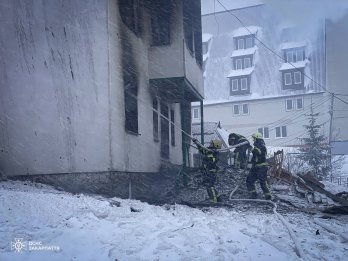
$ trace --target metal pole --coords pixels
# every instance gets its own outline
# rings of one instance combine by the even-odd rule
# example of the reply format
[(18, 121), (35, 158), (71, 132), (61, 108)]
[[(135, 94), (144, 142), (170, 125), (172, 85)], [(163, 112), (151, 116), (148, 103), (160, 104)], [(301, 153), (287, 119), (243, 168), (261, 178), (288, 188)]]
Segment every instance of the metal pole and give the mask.
[(330, 114), (330, 119), (329, 136), (329, 145), (330, 161), (330, 179), (332, 180), (333, 177), (332, 172), (332, 151), (331, 147), (332, 137), (332, 132), (333, 116), (333, 111), (334, 99), (334, 95), (335, 94), (331, 93), (331, 102), (329, 114)]
[(201, 100), (200, 103), (200, 109), (201, 125), (201, 144), (204, 145), (204, 126), (203, 115), (204, 117), (203, 112), (203, 100)]

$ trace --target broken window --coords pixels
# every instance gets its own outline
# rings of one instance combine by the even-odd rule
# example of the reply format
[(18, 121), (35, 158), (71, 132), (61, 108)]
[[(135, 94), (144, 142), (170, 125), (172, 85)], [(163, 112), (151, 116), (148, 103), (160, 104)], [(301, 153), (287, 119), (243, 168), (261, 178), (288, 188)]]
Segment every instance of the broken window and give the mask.
[(154, 141), (159, 141), (159, 126), (158, 109), (158, 102), (157, 97), (154, 97), (153, 100), (153, 135)]
[(139, 36), (141, 32), (142, 16), (141, 11), (140, 0), (119, 0), (119, 7), (120, 15), (122, 20), (130, 30), (131, 30), (138, 36)]
[(170, 111), (171, 119), (170, 117), (171, 123), (171, 145), (174, 146), (175, 146), (175, 124), (174, 126), (175, 122), (175, 112), (172, 108)]
[(157, 0), (152, 3), (152, 7), (151, 9), (152, 13), (151, 18), (152, 40), (152, 45), (156, 46), (165, 45), (169, 45), (170, 43), (170, 23), (172, 10), (171, 1), (163, 0)]
[(203, 62), (202, 49), (202, 40), (201, 9), (201, 5), (200, 0), (192, 0), (188, 1), (183, 1), (183, 10), (184, 30), (184, 34), (186, 45), (189, 50), (196, 60), (198, 64), (202, 67)]
[(126, 44), (123, 44), (122, 63), (122, 69), (124, 89), (125, 123), (125, 130), (134, 133), (138, 134), (138, 103), (137, 99), (138, 91), (138, 82), (135, 63), (133, 59), (132, 50), (130, 46)]

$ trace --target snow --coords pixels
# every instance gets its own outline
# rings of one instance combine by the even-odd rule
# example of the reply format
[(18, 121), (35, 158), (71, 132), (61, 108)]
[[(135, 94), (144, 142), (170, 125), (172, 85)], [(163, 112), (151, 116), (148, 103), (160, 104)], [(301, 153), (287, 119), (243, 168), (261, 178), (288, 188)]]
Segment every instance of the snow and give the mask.
[(309, 60), (305, 59), (304, 61), (300, 61), (291, 63), (284, 63), (282, 64), (280, 69), (279, 69), (280, 71), (284, 70), (288, 70), (298, 68), (302, 68), (306, 67), (306, 66), (309, 62)]
[(297, 48), (305, 47), (309, 44), (306, 42), (285, 42), (287, 43), (282, 43), (281, 45), (281, 49), (283, 50)]
[(343, 187), (345, 186), (338, 185), (329, 181), (321, 181), (321, 184), (322, 182), (325, 186), (325, 189), (330, 192), (334, 194), (336, 194), (342, 192), (348, 192), (348, 187)]
[(206, 61), (206, 60), (209, 56), (209, 52), (205, 54), (203, 54), (203, 62)]
[(244, 49), (242, 49), (234, 50), (231, 57), (233, 58), (234, 57), (249, 55), (253, 55), (256, 51), (258, 49), (257, 46), (253, 46), (255, 47)]
[(260, 29), (260, 27), (256, 26), (248, 26), (246, 27), (241, 27), (233, 31), (233, 36), (234, 38), (239, 37), (250, 35), (255, 35)]
[[(0, 205), (1, 217), (0, 260), (36, 260), (141, 260), (286, 260), (299, 260), (293, 249), (294, 245), (286, 229), (272, 212), (266, 213), (256, 212), (251, 209), (244, 211), (220, 209), (210, 209), (203, 211), (180, 205), (166, 206), (153, 206), (139, 201), (114, 198), (108, 199), (99, 196), (75, 195), (55, 190), (47, 186), (29, 183), (8, 181), (0, 183)], [(286, 214), (285, 218), (291, 225), (304, 251), (307, 260), (344, 260), (348, 254), (347, 247), (338, 236), (321, 229), (310, 216), (303, 214)], [(59, 246), (59, 251), (36, 251), (22, 250), (19, 254), (10, 248), (16, 237), (26, 243), (38, 241), (43, 245)], [(347, 233), (346, 220), (327, 220), (326, 224), (343, 233)], [(121, 203), (119, 207), (110, 205), (117, 200)], [(320, 235), (315, 235), (316, 229), (320, 229)], [(139, 212), (132, 212), (131, 207)]]
[(227, 76), (228, 78), (233, 77), (248, 75), (249, 75), (253, 72), (255, 67), (253, 66), (248, 68), (237, 70), (232, 70), (228, 76)]
[(202, 36), (202, 40), (203, 44), (204, 42), (208, 42), (212, 37), (212, 35), (211, 34), (203, 33)]

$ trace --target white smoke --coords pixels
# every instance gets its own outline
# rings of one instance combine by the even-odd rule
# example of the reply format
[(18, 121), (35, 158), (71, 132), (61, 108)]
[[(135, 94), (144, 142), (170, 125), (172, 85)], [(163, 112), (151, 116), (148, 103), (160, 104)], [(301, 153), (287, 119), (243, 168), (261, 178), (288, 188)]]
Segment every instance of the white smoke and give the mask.
[(332, 22), (336, 22), (345, 15), (348, 15), (348, 0), (264, 0), (265, 4), (284, 21), (288, 22), (293, 26), (299, 28), (304, 36), (310, 37), (314, 36), (319, 28), (322, 27), (324, 20), (331, 20)]

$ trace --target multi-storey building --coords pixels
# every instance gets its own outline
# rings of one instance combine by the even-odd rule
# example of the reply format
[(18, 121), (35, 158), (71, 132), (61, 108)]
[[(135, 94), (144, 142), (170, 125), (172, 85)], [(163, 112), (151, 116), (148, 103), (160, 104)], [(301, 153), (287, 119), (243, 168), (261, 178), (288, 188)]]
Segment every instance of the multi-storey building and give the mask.
[[(297, 27), (290, 21), (286, 21), (262, 1), (255, 0), (246, 5), (240, 1), (233, 3), (222, 1), (226, 10), (217, 3), (218, 8), (205, 8), (204, 4), (212, 1), (202, 2), (202, 17), (204, 56), (204, 86), (205, 90), (204, 111), (204, 122), (220, 122), (222, 127), (231, 132), (239, 133), (248, 137), (253, 133), (257, 131), (261, 132), (268, 145), (279, 146), (287, 146), (298, 145), (302, 142), (298, 139), (306, 134), (303, 125), (308, 124), (307, 115), (312, 104), (315, 112), (319, 112), (320, 116), (317, 123), (325, 127), (321, 130), (328, 135), (329, 119), (328, 98), (325, 94), (326, 75), (325, 50), (325, 22), (319, 23), (316, 31), (312, 34), (306, 34), (302, 29)], [(200, 106), (193, 104), (192, 109), (193, 123), (201, 120), (202, 115)]]
[(7, 176), (41, 174), (119, 172), (157, 172), (163, 159), (177, 165), (185, 163), (188, 154), (184, 136), (180, 128), (189, 133), (191, 123), (190, 102), (203, 100), (202, 50), (200, 1), (156, 1), (134, 0), (68, 1), (55, 0), (51, 1), (8, 1), (0, 5), (1, 32), (0, 37), (0, 171)]

